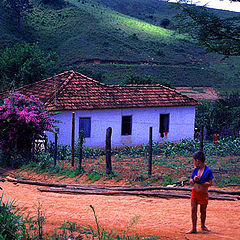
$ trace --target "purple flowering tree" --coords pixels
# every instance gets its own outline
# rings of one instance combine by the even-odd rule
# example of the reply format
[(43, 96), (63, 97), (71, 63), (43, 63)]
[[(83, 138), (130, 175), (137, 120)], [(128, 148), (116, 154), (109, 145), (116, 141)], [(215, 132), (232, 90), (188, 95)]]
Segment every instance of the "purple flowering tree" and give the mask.
[(5, 158), (5, 162), (8, 166), (13, 164), (11, 162), (16, 154), (22, 158), (27, 158), (28, 160), (31, 156), (31, 151), (34, 138), (38, 136), (44, 136), (44, 131), (53, 131), (54, 118), (51, 117), (51, 113), (46, 110), (45, 106), (39, 99), (34, 97), (35, 96), (27, 97), (24, 95), (17, 92), (12, 92), (4, 99), (4, 103), (0, 107), (0, 124), (1, 128), (0, 135), (0, 147)]

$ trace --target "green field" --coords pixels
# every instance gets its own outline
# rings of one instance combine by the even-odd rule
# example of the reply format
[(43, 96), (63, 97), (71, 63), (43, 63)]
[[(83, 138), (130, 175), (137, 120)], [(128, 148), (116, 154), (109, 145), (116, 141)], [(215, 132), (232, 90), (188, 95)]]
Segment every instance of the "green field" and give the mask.
[[(11, 19), (1, 6), (0, 11), (0, 45), (2, 49), (16, 42), (39, 42), (40, 47), (45, 50), (54, 50), (59, 57), (54, 70), (58, 73), (66, 70), (73, 69), (103, 82), (116, 84), (124, 80), (131, 74), (137, 74), (143, 76), (149, 75), (158, 80), (168, 81), (174, 86), (213, 86), (222, 91), (240, 90), (239, 78), (240, 72), (240, 57), (226, 59), (222, 65), (222, 55), (206, 53), (202, 47), (196, 45), (188, 36), (178, 34), (175, 17), (177, 11), (174, 4), (153, 0), (144, 1), (140, 0), (117, 0), (113, 1), (95, 0), (68, 0), (65, 5), (59, 8), (44, 4), (40, 4), (40, 0), (32, 0), (33, 7), (23, 19), (23, 32), (18, 34), (16, 19)], [(158, 62), (158, 65), (116, 64), (91, 64), (85, 65), (79, 64), (79, 60), (84, 59), (96, 59)], [(234, 12), (216, 11), (220, 15), (225, 17), (234, 16)], [(168, 18), (170, 23), (167, 29), (161, 27), (161, 22), (164, 18)]]

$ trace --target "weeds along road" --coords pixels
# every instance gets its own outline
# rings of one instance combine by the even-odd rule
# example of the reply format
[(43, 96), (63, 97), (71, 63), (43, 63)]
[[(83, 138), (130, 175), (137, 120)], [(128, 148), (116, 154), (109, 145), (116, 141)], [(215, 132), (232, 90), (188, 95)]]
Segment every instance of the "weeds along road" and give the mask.
[(160, 239), (188, 239), (192, 240), (197, 239), (209, 240), (224, 239), (240, 239), (240, 201), (228, 201), (210, 200), (207, 213), (207, 226), (213, 231), (210, 233), (204, 233), (200, 231), (200, 219), (198, 222), (199, 233), (194, 235), (188, 235), (184, 233), (191, 228), (190, 216), (190, 200), (186, 199), (177, 199), (173, 198), (169, 199), (132, 196), (113, 196), (91, 195), (76, 195), (52, 193), (42, 193), (37, 190), (37, 186), (18, 184), (14, 184), (7, 181), (1, 184), (4, 194), (4, 202), (9, 198), (17, 200), (17, 206), (23, 208), (24, 211), (32, 216), (36, 216), (39, 201), (46, 218), (44, 229), (45, 232), (53, 231), (55, 227), (59, 227), (63, 222), (68, 220), (87, 227), (89, 224), (96, 230), (96, 225), (90, 205), (94, 206), (100, 227), (110, 231), (113, 230), (119, 233), (125, 230), (131, 221), (135, 216), (140, 216), (139, 220), (134, 224), (130, 233), (137, 233), (143, 235), (153, 235), (161, 237)]

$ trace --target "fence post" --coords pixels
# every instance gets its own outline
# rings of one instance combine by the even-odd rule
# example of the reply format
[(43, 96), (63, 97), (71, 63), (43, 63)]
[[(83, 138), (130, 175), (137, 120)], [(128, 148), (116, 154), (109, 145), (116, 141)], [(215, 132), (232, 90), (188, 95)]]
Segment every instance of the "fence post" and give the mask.
[(149, 146), (148, 151), (149, 155), (148, 164), (148, 177), (150, 178), (152, 175), (152, 127), (150, 127), (149, 130)]
[[(34, 157), (35, 153), (35, 134), (33, 134), (32, 138), (32, 142), (31, 157), (31, 161), (34, 161), (35, 155)], [(15, 146), (15, 150), (18, 148), (16, 147), (17, 145), (17, 139), (16, 137)], [(16, 159), (14, 156), (15, 159), (13, 160), (17, 160)]]
[(82, 171), (83, 170), (82, 167), (83, 150), (83, 143), (84, 131), (80, 130), (82, 131), (79, 131), (79, 171)]
[(48, 143), (48, 139), (46, 135), (44, 135), (44, 151), (47, 152)]
[(73, 168), (74, 164), (75, 150), (74, 146), (75, 147), (74, 145), (75, 143), (75, 112), (72, 112), (72, 131), (71, 146), (71, 164)]
[(106, 174), (111, 174), (112, 172), (111, 154), (111, 142), (112, 128), (110, 127), (108, 127), (106, 131), (106, 142), (105, 146), (106, 156)]
[(57, 155), (58, 147), (57, 146), (58, 142), (57, 144), (58, 138), (57, 134), (59, 133), (55, 132), (54, 136), (55, 134), (55, 138), (54, 153), (54, 163), (53, 164), (55, 168), (57, 161)]
[(200, 127), (200, 151), (203, 151), (203, 131), (204, 133), (203, 129), (204, 131), (204, 127), (202, 124)]

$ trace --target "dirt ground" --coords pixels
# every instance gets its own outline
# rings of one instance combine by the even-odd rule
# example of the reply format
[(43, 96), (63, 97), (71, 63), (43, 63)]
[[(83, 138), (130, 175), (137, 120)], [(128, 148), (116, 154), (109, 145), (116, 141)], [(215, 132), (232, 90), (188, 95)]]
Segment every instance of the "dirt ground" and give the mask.
[(218, 99), (219, 98), (219, 94), (216, 89), (215, 89), (211, 87), (176, 87), (176, 90), (181, 93), (197, 100), (207, 100), (214, 101)]
[(94, 206), (100, 227), (110, 231), (111, 230), (120, 233), (124, 231), (135, 216), (140, 216), (139, 220), (134, 224), (130, 233), (136, 233), (147, 236), (159, 236), (159, 239), (188, 239), (192, 240), (197, 239), (207, 240), (224, 239), (232, 239), (236, 240), (240, 239), (240, 201), (228, 201), (210, 200), (207, 215), (207, 226), (213, 231), (210, 233), (205, 233), (200, 231), (200, 220), (198, 224), (199, 233), (190, 235), (184, 233), (191, 228), (190, 213), (190, 199), (177, 199), (173, 198), (169, 199), (146, 197), (132, 196), (113, 196), (91, 195), (76, 195), (52, 193), (41, 192), (37, 190), (38, 186), (11, 183), (7, 182), (1, 183), (4, 193), (4, 200), (6, 201), (8, 197), (17, 201), (17, 205), (23, 209), (32, 216), (36, 216), (39, 201), (42, 209), (46, 218), (46, 222), (44, 228), (45, 232), (53, 231), (55, 227), (59, 227), (64, 221), (70, 221), (75, 222), (83, 226), (91, 225), (96, 230), (96, 225), (90, 205)]

